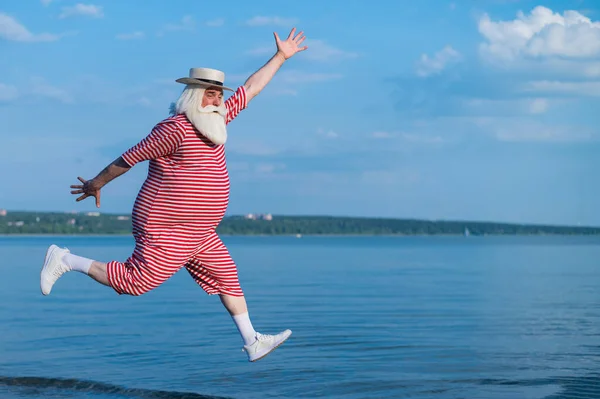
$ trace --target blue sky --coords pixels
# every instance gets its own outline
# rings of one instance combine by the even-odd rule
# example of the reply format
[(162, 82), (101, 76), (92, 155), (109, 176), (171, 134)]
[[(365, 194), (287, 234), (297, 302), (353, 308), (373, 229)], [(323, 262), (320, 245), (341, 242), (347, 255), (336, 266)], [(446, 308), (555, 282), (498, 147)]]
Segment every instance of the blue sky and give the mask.
[[(227, 157), (232, 183), (229, 214), (256, 213), (370, 216), (507, 221), (512, 222), (599, 225), (600, 117), (600, 4), (590, 0), (533, 2), (513, 0), (389, 2), (329, 2), (231, 1), (226, 3), (152, 0), (141, 3), (102, 0), (80, 3), (69, 0), (0, 2), (0, 207), (11, 210), (78, 211), (95, 210), (93, 199), (77, 204), (69, 188), (79, 177), (90, 178), (149, 132), (153, 125), (168, 115), (168, 107), (183, 88), (173, 80), (187, 74), (190, 67), (210, 67), (224, 70), (228, 85), (239, 86), (275, 52), (273, 30), (285, 37), (294, 25), (305, 32), (309, 49), (289, 60), (263, 92), (230, 124)], [(101, 212), (128, 213), (148, 169), (145, 162), (103, 188)]]

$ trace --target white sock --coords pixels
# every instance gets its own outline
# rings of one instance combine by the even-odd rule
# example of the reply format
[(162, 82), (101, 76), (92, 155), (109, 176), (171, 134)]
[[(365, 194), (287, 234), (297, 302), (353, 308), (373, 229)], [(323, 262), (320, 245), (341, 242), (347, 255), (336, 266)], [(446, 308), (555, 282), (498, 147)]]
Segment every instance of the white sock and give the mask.
[(233, 315), (232, 317), (243, 339), (245, 345), (249, 345), (253, 343), (256, 339), (256, 333), (249, 318), (248, 312), (237, 315)]
[(62, 259), (67, 266), (73, 271), (78, 271), (85, 274), (88, 274), (90, 268), (93, 260), (69, 253), (66, 253)]

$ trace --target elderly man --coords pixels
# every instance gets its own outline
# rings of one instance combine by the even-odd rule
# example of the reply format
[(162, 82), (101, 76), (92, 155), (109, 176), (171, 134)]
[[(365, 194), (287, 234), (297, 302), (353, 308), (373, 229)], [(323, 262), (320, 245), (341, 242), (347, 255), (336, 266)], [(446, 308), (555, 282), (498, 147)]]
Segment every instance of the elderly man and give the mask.
[[(176, 79), (186, 85), (178, 100), (171, 108), (171, 116), (157, 124), (148, 136), (126, 151), (91, 180), (79, 179), (82, 184), (72, 185), (72, 194), (81, 194), (75, 201), (95, 197), (96, 206), (100, 208), (100, 191), (102, 187), (140, 162), (149, 160), (148, 175), (136, 199), (132, 212), (133, 234), (136, 243), (133, 252), (124, 263), (114, 260), (104, 263), (73, 254), (67, 249), (51, 245), (47, 250), (41, 273), (40, 286), (43, 294), (48, 295), (56, 281), (67, 271), (77, 271), (88, 275), (98, 282), (112, 288), (118, 294), (141, 295), (157, 287), (183, 267), (208, 295), (218, 295), (235, 323), (242, 338), (249, 362), (259, 360), (284, 342), (291, 334), (290, 329), (275, 335), (266, 335), (255, 331), (250, 320), (244, 295), (239, 283), (236, 265), (216, 232), (228, 205), (230, 183), (225, 159), (224, 146), (227, 140), (227, 126), (268, 83), (286, 60), (308, 47), (300, 45), (306, 38), (294, 28), (284, 42), (274, 33), (277, 49), (276, 54), (241, 86), (234, 90), (224, 86), (224, 73), (209, 68), (191, 68), (188, 77)], [(233, 95), (223, 102), (223, 90), (233, 91)]]

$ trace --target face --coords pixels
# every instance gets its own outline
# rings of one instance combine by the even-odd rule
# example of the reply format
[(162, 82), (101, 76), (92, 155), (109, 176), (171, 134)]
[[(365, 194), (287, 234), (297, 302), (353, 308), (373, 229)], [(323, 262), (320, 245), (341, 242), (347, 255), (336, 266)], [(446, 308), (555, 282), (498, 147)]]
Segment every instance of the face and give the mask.
[(191, 122), (201, 134), (217, 145), (224, 144), (227, 139), (227, 132), (225, 120), (227, 110), (223, 102), (223, 90), (219, 87), (210, 87), (202, 90), (201, 105), (198, 105), (199, 98), (197, 97), (190, 101), (195, 102), (195, 105), (189, 104), (192, 106), (187, 107), (186, 115)]
[(219, 88), (211, 88), (206, 88), (202, 101), (202, 107), (210, 106), (210, 105), (218, 107), (222, 104), (223, 98), (223, 90)]

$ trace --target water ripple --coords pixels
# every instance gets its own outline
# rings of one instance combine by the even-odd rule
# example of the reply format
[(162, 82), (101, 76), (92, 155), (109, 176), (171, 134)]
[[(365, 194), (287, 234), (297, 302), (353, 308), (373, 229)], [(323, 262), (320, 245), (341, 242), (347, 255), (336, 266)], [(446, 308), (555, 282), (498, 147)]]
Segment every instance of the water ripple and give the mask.
[(0, 386), (23, 388), (27, 389), (28, 394), (42, 395), (45, 397), (63, 397), (57, 395), (64, 395), (74, 391), (78, 393), (111, 395), (115, 397), (147, 399), (228, 399), (230, 398), (216, 396), (204, 395), (191, 392), (178, 392), (155, 390), (136, 388), (128, 388), (115, 385), (98, 382), (74, 379), (67, 379), (49, 378), (30, 376), (32, 377), (16, 377), (0, 376)]

